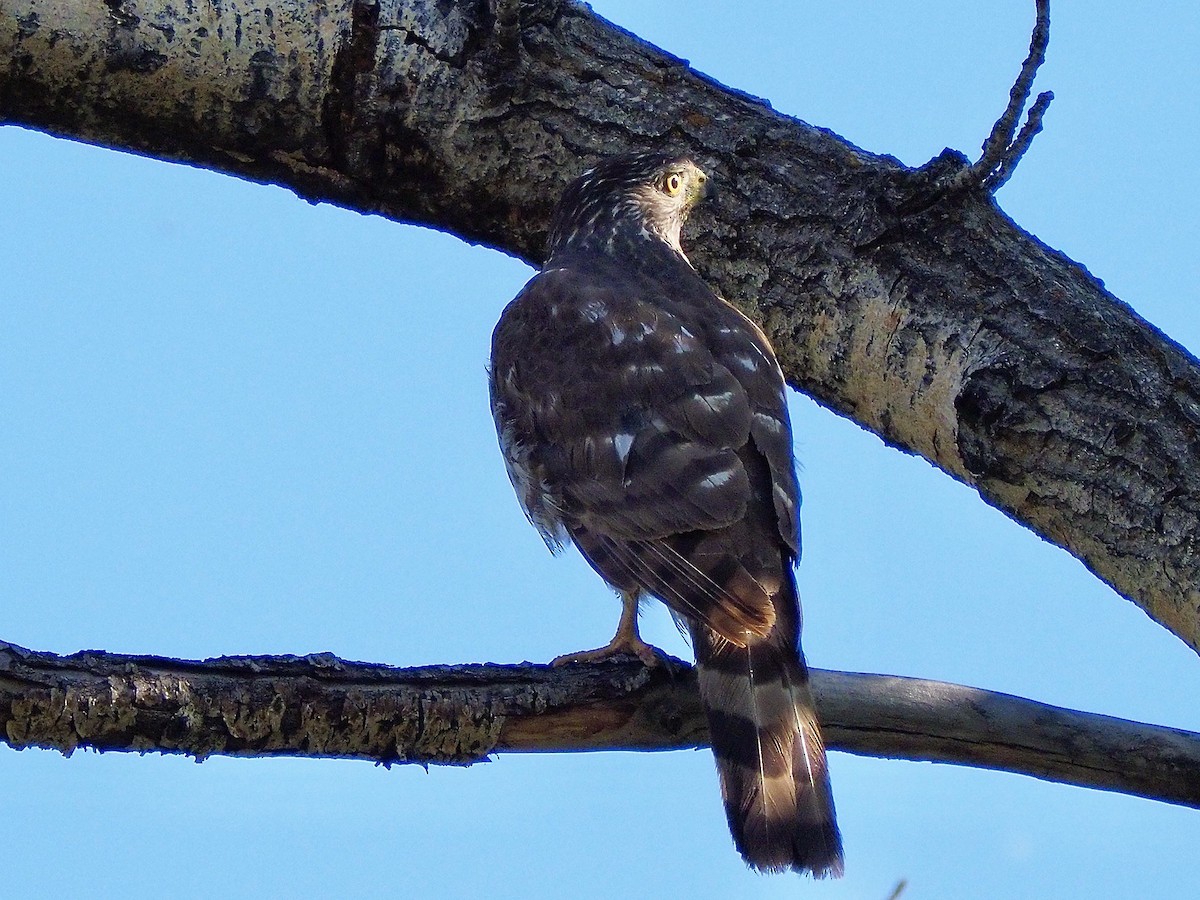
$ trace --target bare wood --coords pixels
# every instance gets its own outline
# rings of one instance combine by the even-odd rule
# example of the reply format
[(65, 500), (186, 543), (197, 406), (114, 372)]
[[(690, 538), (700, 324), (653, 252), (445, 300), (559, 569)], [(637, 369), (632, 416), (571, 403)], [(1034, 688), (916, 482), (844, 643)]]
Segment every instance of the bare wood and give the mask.
[[(977, 488), (984, 500), (1079, 557), (1091, 570), (1196, 649), (1200, 649), (1200, 368), (1193, 357), (1134, 314), (1082, 268), (1015, 227), (981, 189), (927, 204), (931, 189), (969, 168), (965, 158), (949, 152), (916, 172), (770, 109), (766, 103), (717, 85), (677, 60), (566, 1), (448, 4), (426, 0), (351, 0), (283, 6), (250, 0), (180, 6), (155, 0), (47, 4), (41, 0), (4, 0), (0, 16), (0, 120), (287, 186), (302, 196), (441, 228), (534, 261), (540, 255), (549, 210), (564, 181), (599, 153), (654, 145), (686, 150), (710, 168), (722, 185), (722, 203), (692, 231), (691, 258), (767, 327), (791, 382), (831, 408)], [(1036, 34), (1021, 78), (1031, 81), (1039, 44)]]
[[(692, 670), (682, 663), (651, 670), (636, 662), (554, 667), (533, 664), (438, 666), (404, 669), (341, 660), (329, 654), (300, 657), (227, 657), (200, 662), (87, 651), (67, 657), (29, 651), (0, 641), (0, 739), (14, 747), (148, 751), (193, 755), (348, 757), (384, 763), (470, 764), (497, 752), (672, 749), (705, 746), (708, 736)], [(973, 765), (1200, 807), (1200, 734), (1063, 709), (979, 689), (917, 679), (813, 670), (813, 684), (830, 748), (865, 755)]]

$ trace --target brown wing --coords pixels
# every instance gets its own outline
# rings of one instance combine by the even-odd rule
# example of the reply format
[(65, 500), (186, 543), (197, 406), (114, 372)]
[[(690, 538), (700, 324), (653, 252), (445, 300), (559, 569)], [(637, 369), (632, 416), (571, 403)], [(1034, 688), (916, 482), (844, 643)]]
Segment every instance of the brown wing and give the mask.
[[(680, 298), (677, 284), (666, 297), (658, 280), (596, 264), (549, 270), (535, 278), (507, 309), (493, 337), (492, 394), (494, 413), (510, 476), (528, 514), (551, 544), (569, 534), (592, 565), (611, 583), (624, 590), (640, 588), (658, 596), (676, 612), (738, 643), (769, 632), (776, 614), (770, 598), (778, 588), (781, 568), (797, 550), (791, 442), (778, 367), (752, 324), (696, 281), (707, 294)], [(773, 521), (758, 522), (765, 505)]]

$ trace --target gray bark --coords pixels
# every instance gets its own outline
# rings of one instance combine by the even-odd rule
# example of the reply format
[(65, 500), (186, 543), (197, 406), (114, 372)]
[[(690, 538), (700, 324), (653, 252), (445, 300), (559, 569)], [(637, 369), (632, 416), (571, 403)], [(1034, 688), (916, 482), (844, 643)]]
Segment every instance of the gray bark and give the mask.
[[(706, 746), (707, 730), (693, 671), (680, 662), (648, 670), (636, 661), (556, 668), (531, 664), (442, 666), (406, 669), (343, 661), (333, 656), (221, 658), (202, 662), (86, 652), (64, 658), (0, 643), (0, 738), (15, 748), (35, 746), (70, 752), (77, 748), (183, 753), (201, 760), (210, 755), (344, 757), (385, 763), (470, 764), (497, 752), (630, 749), (659, 750)], [(860, 754), (981, 766), (1200, 808), (1200, 735), (1053, 707), (1004, 694), (917, 679), (813, 670), (813, 687), (829, 748)]]
[(994, 506), (1080, 558), (1093, 572), (1194, 648), (1200, 649), (1200, 370), (1195, 359), (1112, 296), (1085, 269), (1024, 233), (979, 191), (934, 200), (928, 185), (952, 183), (967, 161), (950, 151), (919, 171), (861, 151), (833, 134), (776, 113), (765, 102), (727, 89), (574, 4), (550, 0), (447, 4), (428, 0), (360, 0), (281, 6), (253, 0), (179, 6), (155, 0), (59, 3), (48, 0), (0, 0), (0, 120), (286, 186), (305, 197), (434, 227), (537, 261), (549, 211), (564, 181), (598, 154), (660, 145), (686, 152), (714, 171), (722, 198), (693, 228), (690, 254), (706, 276), (766, 325), (791, 384), (905, 451), (921, 454)]

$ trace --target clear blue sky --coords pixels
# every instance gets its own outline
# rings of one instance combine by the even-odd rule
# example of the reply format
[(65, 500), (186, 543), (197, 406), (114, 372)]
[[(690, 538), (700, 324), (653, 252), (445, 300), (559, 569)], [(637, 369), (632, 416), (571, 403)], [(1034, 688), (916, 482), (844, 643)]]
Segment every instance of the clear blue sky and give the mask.
[[(541, 660), (607, 640), (619, 605), (576, 555), (552, 560), (519, 511), (503, 472), (487, 407), (484, 370), (491, 327), (531, 271), (509, 257), (438, 234), (299, 200), (284, 190), (0, 127), (0, 639), (59, 653), (90, 648), (184, 656), (321, 651), (392, 664)], [(379, 768), (356, 762), (170, 758), (0, 750), (0, 864), (6, 896), (353, 897), (883, 897), (903, 877), (913, 898), (1194, 897), (1200, 812), (1000, 773), (833, 755), (830, 763), (847, 850), (847, 876), (839, 884), (750, 875), (730, 847), (708, 753), (508, 756), (468, 769)], [(1200, 730), (1200, 659), (1067, 556), (984, 505), (973, 492), (797, 395), (793, 405), (804, 493), (806, 646), (814, 666), (941, 678), (1109, 714)], [(1194, 3), (1056, 2), (1050, 56), (1037, 86), (1057, 92), (1042, 134), (999, 201), (1021, 226), (1088, 267), (1117, 295), (1194, 352), (1199, 350), (1196, 146), (1200, 145), (1200, 13)], [(1033, 2), (813, 3), (607, 3), (596, 10), (718, 78), (869, 149), (918, 165), (948, 145), (976, 155), (1026, 51)], [(643, 616), (646, 636), (681, 656), (689, 653), (660, 608)]]

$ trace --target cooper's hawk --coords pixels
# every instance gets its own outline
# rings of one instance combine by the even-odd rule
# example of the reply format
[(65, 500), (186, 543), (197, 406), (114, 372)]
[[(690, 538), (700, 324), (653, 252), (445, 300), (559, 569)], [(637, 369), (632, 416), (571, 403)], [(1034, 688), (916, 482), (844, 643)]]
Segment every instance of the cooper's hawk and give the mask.
[(681, 228), (690, 210), (705, 194), (707, 176), (691, 161), (657, 154), (633, 154), (605, 160), (569, 185), (555, 213), (545, 267), (507, 308), (493, 335), (490, 383), (493, 411), (510, 478), (526, 513), (553, 551), (569, 537), (596, 571), (622, 594), (624, 607), (618, 632), (608, 647), (558, 660), (591, 659), (628, 651), (653, 664), (653, 651), (636, 634), (637, 603), (643, 592), (661, 598), (691, 634), (729, 824), (737, 847), (750, 866), (765, 870), (796, 869), (820, 876), (841, 874), (842, 857), (824, 751), (799, 641), (801, 615), (792, 568), (800, 549), (797, 515), (799, 500), (782, 374), (764, 333), (700, 279), (680, 247)]

